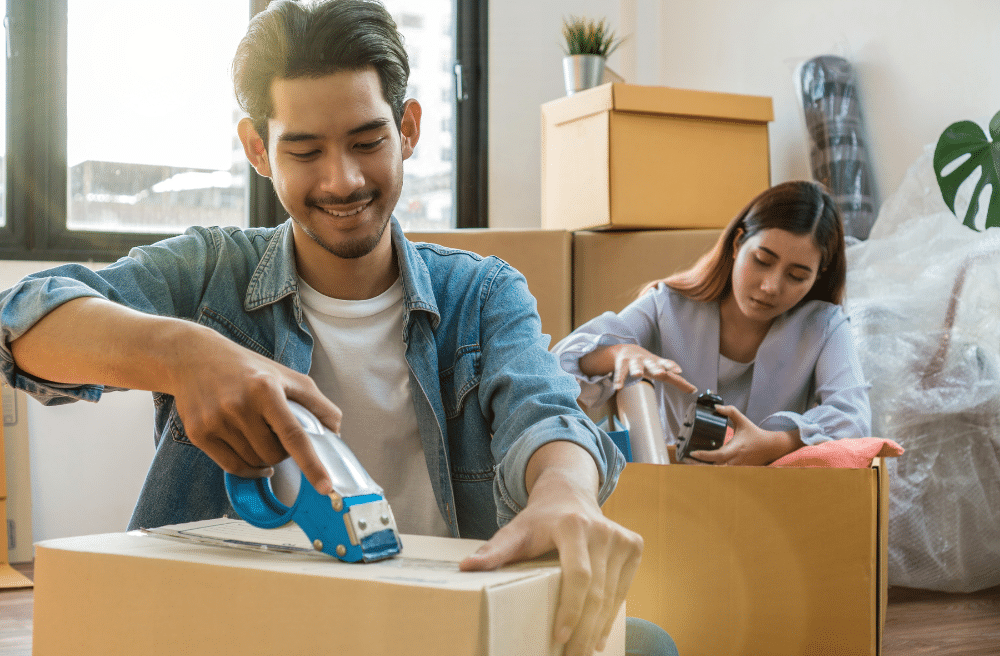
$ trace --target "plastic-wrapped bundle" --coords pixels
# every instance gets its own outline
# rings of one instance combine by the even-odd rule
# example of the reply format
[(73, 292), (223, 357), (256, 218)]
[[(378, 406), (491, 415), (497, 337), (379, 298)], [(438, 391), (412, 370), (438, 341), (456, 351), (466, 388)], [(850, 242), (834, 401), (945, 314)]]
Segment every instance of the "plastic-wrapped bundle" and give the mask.
[(891, 584), (964, 593), (1000, 584), (1000, 312), (1000, 228), (979, 234), (961, 225), (944, 206), (935, 187), (919, 184), (932, 174), (929, 152), (912, 168), (899, 192), (885, 204), (871, 239), (848, 249), (848, 307), (864, 370), (872, 385), (873, 433), (894, 440), (907, 450), (899, 459), (890, 459), (889, 578)]
[(797, 68), (797, 80), (810, 140), (810, 152), (813, 177), (829, 189), (844, 218), (845, 234), (860, 239), (866, 239), (876, 218), (878, 207), (867, 149), (863, 139), (864, 128), (854, 75), (848, 60), (831, 55), (825, 55), (808, 60)]

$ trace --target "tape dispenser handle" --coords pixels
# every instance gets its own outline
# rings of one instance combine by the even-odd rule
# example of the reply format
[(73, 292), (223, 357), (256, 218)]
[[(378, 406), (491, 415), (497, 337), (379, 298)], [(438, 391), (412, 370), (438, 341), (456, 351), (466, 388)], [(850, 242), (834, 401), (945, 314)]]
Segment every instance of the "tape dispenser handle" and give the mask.
[(278, 500), (274, 493), (269, 478), (245, 478), (225, 473), (225, 486), (231, 504), (240, 517), (256, 527), (269, 529), (281, 527), (291, 521), (296, 507), (288, 507)]

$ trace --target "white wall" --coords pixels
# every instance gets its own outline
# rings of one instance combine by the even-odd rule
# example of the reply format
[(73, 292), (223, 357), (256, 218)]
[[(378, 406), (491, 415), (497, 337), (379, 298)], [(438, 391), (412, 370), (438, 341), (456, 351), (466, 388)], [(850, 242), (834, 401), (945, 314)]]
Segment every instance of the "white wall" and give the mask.
[[(607, 17), (613, 28), (619, 27), (619, 0), (504, 0), (490, 2), (488, 79), (489, 89), (489, 162), (489, 226), (499, 228), (538, 227), (540, 223), (540, 104), (565, 95), (562, 73), (561, 27), (563, 18), (572, 15), (596, 18)], [(617, 65), (617, 52), (608, 64), (613, 68)]]
[[(542, 3), (516, 2), (492, 3), (490, 33), (490, 226), (495, 227), (538, 227), (540, 208), (539, 165), (539, 104), (564, 95), (559, 75), (561, 52), (551, 43), (558, 38), (560, 14), (591, 12), (609, 17), (616, 25), (636, 26), (625, 30), (635, 37), (612, 65), (630, 81), (683, 88), (772, 96), (776, 117), (770, 128), (772, 182), (811, 177), (806, 135), (793, 80), (794, 66), (819, 54), (836, 54), (853, 63), (870, 141), (869, 152), (881, 198), (895, 190), (908, 167), (919, 157), (925, 144), (934, 143), (948, 125), (959, 120), (988, 121), (1000, 108), (1000, 3), (993, 0), (719, 0), (634, 0), (575, 2), (561, 1)], [(628, 47), (637, 48), (634, 71), (629, 65)], [(499, 53), (497, 46), (514, 38), (515, 46)]]

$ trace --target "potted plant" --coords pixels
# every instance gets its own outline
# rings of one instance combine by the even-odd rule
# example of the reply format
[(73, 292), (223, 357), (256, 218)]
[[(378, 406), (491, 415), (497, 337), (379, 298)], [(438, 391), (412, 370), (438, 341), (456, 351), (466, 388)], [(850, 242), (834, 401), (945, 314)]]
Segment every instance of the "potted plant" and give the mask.
[(602, 79), (606, 60), (623, 42), (624, 38), (616, 38), (615, 33), (607, 28), (605, 18), (598, 21), (572, 15), (563, 21), (562, 31), (565, 40), (563, 64), (564, 78), (567, 95), (571, 95), (578, 91), (599, 85)]

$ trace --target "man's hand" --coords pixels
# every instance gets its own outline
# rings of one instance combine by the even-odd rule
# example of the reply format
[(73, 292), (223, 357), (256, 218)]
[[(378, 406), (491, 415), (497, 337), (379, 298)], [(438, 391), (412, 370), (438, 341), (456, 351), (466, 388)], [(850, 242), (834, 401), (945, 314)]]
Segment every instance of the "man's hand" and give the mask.
[(536, 451), (529, 463), (527, 475), (529, 498), (527, 506), (478, 551), (460, 563), (461, 570), (488, 570), (511, 562), (534, 558), (556, 548), (562, 568), (562, 582), (553, 639), (566, 645), (565, 654), (569, 656), (590, 656), (596, 650), (602, 650), (639, 565), (643, 543), (641, 536), (605, 518), (596, 501), (598, 473), (592, 457), (582, 448), (569, 442), (560, 441), (547, 444)]
[(341, 411), (320, 393), (310, 378), (239, 345), (210, 329), (188, 321), (144, 314), (100, 298), (77, 298), (56, 308), (10, 345), (18, 367), (29, 374), (48, 381), (78, 385), (95, 384), (168, 393), (174, 396), (179, 414), (189, 438), (227, 472), (247, 477), (269, 475), (271, 466), (291, 455), (314, 487), (323, 495), (333, 489), (329, 477), (314, 452), (308, 437), (287, 406), (286, 398), (299, 402), (331, 430), (339, 431)]
[(798, 430), (790, 431), (768, 431), (760, 428), (733, 406), (721, 406), (716, 406), (716, 411), (724, 415), (729, 419), (734, 431), (733, 437), (723, 446), (716, 450), (690, 452), (691, 457), (710, 464), (754, 466), (766, 465), (802, 446)]
[(166, 391), (174, 395), (178, 412), (190, 440), (226, 471), (244, 477), (270, 476), (273, 466), (290, 455), (320, 494), (327, 494), (333, 489), (329, 476), (316, 456), (308, 436), (287, 405), (287, 399), (295, 400), (308, 409), (326, 426), (335, 432), (339, 431), (342, 414), (339, 408), (322, 395), (311, 378), (247, 349), (208, 329), (204, 329), (198, 337), (187, 342), (178, 349), (175, 366), (169, 367)]

